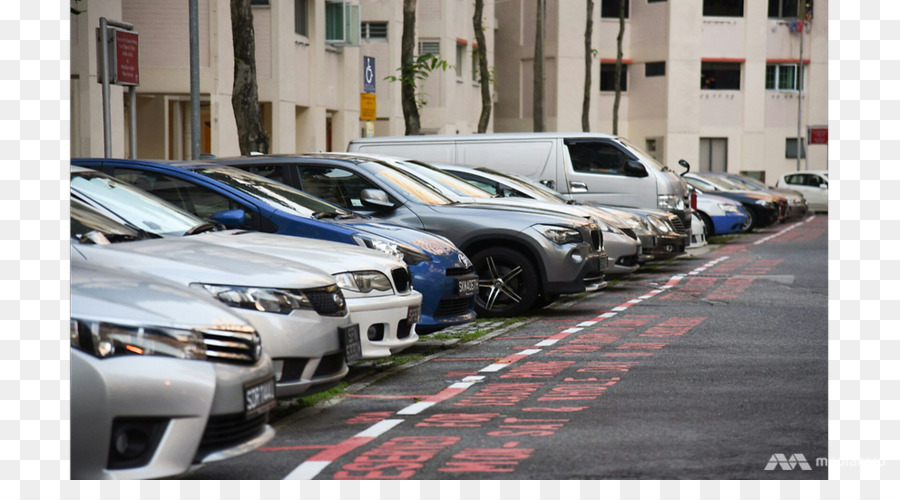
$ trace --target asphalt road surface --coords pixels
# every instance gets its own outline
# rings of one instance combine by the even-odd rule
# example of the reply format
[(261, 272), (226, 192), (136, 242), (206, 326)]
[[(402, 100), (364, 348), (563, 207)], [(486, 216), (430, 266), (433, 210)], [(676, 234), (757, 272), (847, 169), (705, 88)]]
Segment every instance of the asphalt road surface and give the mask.
[(700, 255), (677, 259), (640, 271), (608, 289), (575, 302), (538, 311), (527, 323), (458, 347), (365, 386), (332, 405), (295, 414), (274, 423), (278, 434), (266, 447), (233, 460), (208, 465), (188, 477), (210, 479), (746, 479), (827, 479), (827, 467), (815, 461), (827, 455), (827, 217), (817, 216), (737, 238)]

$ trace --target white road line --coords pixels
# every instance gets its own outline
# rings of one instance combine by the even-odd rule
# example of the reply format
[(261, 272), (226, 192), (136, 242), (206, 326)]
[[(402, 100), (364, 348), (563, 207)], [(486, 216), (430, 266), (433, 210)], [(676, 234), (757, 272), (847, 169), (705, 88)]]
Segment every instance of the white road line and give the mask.
[(580, 323), (576, 326), (581, 327), (586, 327), (595, 325), (598, 322), (596, 321), (585, 321)]
[(575, 333), (582, 330), (584, 328), (573, 327), (561, 331), (560, 333)]
[(398, 411), (396, 415), (415, 415), (436, 404), (435, 402), (417, 402)]
[(811, 221), (817, 216), (815, 215), (810, 216), (807, 220), (806, 218), (806, 222), (810, 222)]
[(475, 384), (475, 382), (458, 382), (450, 385), (449, 388), (456, 389), (467, 389)]
[(526, 356), (534, 354), (541, 352), (541, 349), (526, 349), (521, 351), (517, 354)]
[(481, 381), (486, 377), (484, 376), (467, 376), (462, 379), (463, 382), (477, 382)]
[(508, 365), (506, 364), (491, 364), (479, 370), (479, 372), (495, 372), (499, 371), (503, 369)]
[(282, 479), (287, 480), (310, 480), (314, 478), (332, 462), (330, 461), (307, 461), (302, 463), (285, 477)]
[(624, 311), (628, 309), (628, 307), (620, 306), (610, 309), (613, 311), (617, 311), (619, 312)]
[(613, 317), (617, 315), (617, 313), (613, 312), (608, 312), (600, 315), (597, 317), (604, 318), (609, 318)]
[(548, 339), (539, 342), (534, 346), (541, 347), (548, 347), (553, 345), (557, 343), (559, 339)]
[(354, 437), (378, 437), (404, 421), (403, 419), (386, 419), (374, 424), (367, 429), (355, 435)]

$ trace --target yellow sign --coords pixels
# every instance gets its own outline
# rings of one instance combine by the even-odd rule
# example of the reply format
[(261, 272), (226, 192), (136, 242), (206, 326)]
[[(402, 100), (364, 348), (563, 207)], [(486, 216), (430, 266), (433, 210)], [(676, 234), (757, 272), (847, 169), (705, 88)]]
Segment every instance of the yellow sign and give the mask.
[(360, 98), (360, 121), (371, 121), (376, 120), (376, 95), (373, 93), (361, 93)]

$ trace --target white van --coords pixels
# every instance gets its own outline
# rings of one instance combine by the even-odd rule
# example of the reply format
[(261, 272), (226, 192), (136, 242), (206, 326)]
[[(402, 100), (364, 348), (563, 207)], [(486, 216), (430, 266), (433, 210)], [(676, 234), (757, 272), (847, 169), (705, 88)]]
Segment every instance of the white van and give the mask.
[(502, 133), (464, 135), (381, 137), (351, 140), (348, 148), (350, 152), (396, 155), (425, 161), (487, 167), (504, 172), (519, 174), (541, 182), (567, 196), (580, 202), (595, 202), (612, 205), (669, 211), (679, 216), (685, 227), (691, 227), (691, 214), (688, 188), (682, 178), (622, 137), (597, 133)]

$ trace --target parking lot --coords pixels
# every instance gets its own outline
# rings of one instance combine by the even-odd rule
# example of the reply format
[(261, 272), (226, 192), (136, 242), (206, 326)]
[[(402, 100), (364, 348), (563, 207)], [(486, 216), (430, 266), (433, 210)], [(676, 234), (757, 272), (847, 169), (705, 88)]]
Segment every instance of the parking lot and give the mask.
[[(718, 239), (678, 259), (647, 266), (598, 293), (581, 294), (525, 317), (485, 321), (426, 337), (390, 362), (357, 364), (341, 388), (313, 406), (299, 409), (282, 406), (274, 414), (275, 438), (256, 452), (201, 468), (187, 477), (199, 479), (514, 479), (694, 478), (825, 479), (828, 471), (815, 460), (827, 455), (827, 217), (820, 215), (738, 236)], [(804, 456), (811, 467), (765, 469), (775, 454)]]

